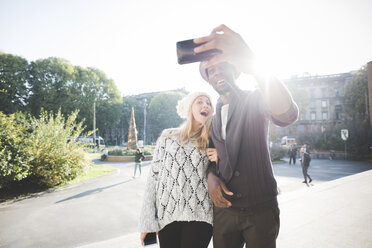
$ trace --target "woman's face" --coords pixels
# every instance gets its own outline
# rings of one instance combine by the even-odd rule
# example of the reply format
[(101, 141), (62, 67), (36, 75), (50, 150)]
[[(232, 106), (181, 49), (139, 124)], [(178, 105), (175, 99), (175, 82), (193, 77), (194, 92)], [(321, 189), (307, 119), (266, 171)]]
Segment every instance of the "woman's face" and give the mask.
[(194, 118), (195, 121), (199, 124), (204, 124), (212, 114), (212, 106), (210, 101), (208, 97), (204, 96), (198, 96), (193, 103), (191, 108), (192, 110), (192, 114)]

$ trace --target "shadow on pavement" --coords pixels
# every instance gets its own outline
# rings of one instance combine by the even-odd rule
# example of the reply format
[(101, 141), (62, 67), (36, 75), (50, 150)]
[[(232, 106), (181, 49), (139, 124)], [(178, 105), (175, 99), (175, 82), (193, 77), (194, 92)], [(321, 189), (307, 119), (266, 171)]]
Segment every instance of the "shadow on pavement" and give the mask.
[(87, 196), (93, 194), (99, 193), (107, 189), (112, 188), (117, 186), (128, 182), (132, 180), (127, 180), (119, 183), (104, 187), (97, 188), (92, 190), (89, 190), (73, 196), (67, 198), (56, 202), (56, 204), (67, 201), (74, 199), (75, 199)]

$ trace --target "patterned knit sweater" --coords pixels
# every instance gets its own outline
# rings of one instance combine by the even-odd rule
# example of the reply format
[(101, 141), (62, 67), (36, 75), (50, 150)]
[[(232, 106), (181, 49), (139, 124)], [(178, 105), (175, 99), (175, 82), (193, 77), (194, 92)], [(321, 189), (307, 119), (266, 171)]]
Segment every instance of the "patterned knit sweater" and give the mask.
[(139, 229), (140, 232), (155, 232), (160, 230), (168, 224), (175, 221), (200, 221), (212, 224), (213, 218), (213, 204), (208, 194), (206, 178), (206, 171), (208, 164), (208, 160), (205, 151), (198, 150), (192, 142), (182, 145), (178, 143), (175, 137), (168, 137), (173, 131), (168, 129), (163, 131), (157, 142), (150, 171), (148, 176), (140, 218)]

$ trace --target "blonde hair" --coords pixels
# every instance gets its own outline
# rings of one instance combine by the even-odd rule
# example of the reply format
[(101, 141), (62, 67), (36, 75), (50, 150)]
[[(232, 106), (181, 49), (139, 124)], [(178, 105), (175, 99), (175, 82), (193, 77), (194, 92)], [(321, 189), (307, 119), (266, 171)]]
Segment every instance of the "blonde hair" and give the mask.
[[(191, 141), (195, 142), (196, 144), (196, 148), (200, 150), (206, 149), (207, 148), (209, 144), (209, 140), (210, 128), (212, 120), (212, 114), (210, 115), (204, 124), (203, 123), (197, 131), (193, 131), (192, 128), (192, 124), (195, 118), (194, 117), (192, 111), (192, 107), (190, 107), (188, 113), (188, 117), (186, 121), (179, 128), (175, 128), (173, 133), (168, 136), (172, 137), (176, 137), (178, 142), (184, 145)], [(214, 112), (214, 109), (212, 104), (211, 109), (212, 107), (212, 113)]]

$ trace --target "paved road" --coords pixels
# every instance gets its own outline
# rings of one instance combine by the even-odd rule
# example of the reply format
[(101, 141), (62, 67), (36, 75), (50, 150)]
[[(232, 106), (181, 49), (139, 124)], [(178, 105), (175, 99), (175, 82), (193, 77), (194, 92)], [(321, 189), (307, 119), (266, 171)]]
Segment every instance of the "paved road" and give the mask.
[(294, 165), (289, 165), (287, 158), (286, 163), (278, 164), (273, 164), (274, 172), (278, 182), (279, 189), (281, 193), (289, 192), (300, 189), (302, 187), (309, 187), (351, 175), (366, 171), (372, 169), (372, 162), (358, 162), (354, 161), (334, 160), (330, 160), (312, 159), (308, 173), (312, 177), (313, 181), (311, 184), (306, 185), (301, 183), (304, 180), (300, 163), (298, 162)]
[[(124, 235), (137, 235), (137, 221), (147, 174), (149, 167), (149, 162), (145, 162), (143, 166), (143, 176), (135, 179), (132, 178), (134, 163), (125, 163), (111, 162), (106, 164), (118, 168), (117, 172), (87, 181), (52, 191), (44, 192), (22, 200), (0, 204), (0, 247), (16, 248), (21, 247), (79, 247), (106, 240), (113, 240)], [(278, 180), (278, 185), (282, 194), (318, 185), (330, 180), (372, 169), (372, 163), (360, 162), (317, 160), (313, 160), (309, 172), (314, 179), (311, 185), (301, 184), (303, 180), (300, 165), (290, 166), (286, 163), (274, 165), (274, 171)]]

